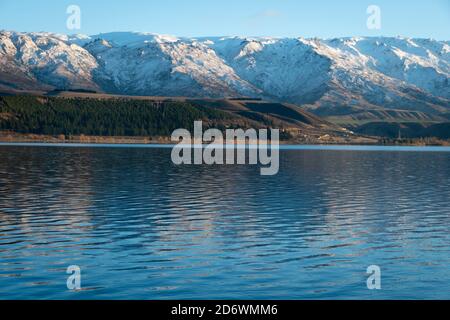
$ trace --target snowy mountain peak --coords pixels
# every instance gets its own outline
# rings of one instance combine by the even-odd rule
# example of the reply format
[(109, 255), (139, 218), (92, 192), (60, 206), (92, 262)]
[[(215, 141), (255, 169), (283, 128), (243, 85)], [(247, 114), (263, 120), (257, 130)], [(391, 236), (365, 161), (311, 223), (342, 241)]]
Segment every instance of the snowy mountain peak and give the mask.
[(67, 36), (49, 33), (27, 33), (0, 31), (0, 88), (27, 89), (77, 89), (82, 88), (121, 94), (171, 96), (176, 95), (202, 97), (251, 96), (308, 105), (312, 109), (323, 108), (337, 110), (341, 107), (355, 106), (373, 108), (379, 107), (438, 112), (448, 112), (450, 108), (450, 46), (448, 41), (394, 37), (353, 37), (322, 40), (314, 38), (220, 37), (186, 38), (138, 32), (115, 32), (88, 36), (84, 35)]

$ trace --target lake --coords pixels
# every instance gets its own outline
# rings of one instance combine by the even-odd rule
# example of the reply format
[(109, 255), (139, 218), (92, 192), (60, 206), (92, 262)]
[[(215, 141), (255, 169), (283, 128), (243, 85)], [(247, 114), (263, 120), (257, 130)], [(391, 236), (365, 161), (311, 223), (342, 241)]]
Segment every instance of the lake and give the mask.
[[(219, 165), (176, 166), (172, 164), (168, 147), (151, 146), (13, 145), (1, 144), (0, 149), (0, 299), (450, 299), (450, 148), (354, 147), (291, 146), (282, 148), (280, 155), (280, 172), (274, 176), (260, 176), (259, 166)], [(82, 290), (70, 291), (66, 286), (68, 266), (80, 266)], [(381, 274), (381, 290), (368, 290), (366, 269), (372, 265), (380, 266)]]

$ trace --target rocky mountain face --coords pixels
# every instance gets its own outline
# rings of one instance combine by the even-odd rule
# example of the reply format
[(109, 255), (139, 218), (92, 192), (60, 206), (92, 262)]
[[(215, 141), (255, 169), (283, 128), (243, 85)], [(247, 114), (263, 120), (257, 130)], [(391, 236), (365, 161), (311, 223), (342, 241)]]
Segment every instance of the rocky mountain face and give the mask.
[(373, 38), (305, 39), (245, 38), (238, 37), (212, 38), (181, 38), (143, 33), (112, 33), (89, 36), (68, 36), (46, 33), (25, 33), (2, 31), (0, 35), (0, 90), (89, 90), (117, 94), (134, 95), (204, 97), (258, 97), (272, 101), (293, 103), (302, 105), (319, 115), (336, 116), (369, 110), (405, 110), (437, 115), (450, 113), (450, 42), (425, 39), (393, 38), (378, 37)]

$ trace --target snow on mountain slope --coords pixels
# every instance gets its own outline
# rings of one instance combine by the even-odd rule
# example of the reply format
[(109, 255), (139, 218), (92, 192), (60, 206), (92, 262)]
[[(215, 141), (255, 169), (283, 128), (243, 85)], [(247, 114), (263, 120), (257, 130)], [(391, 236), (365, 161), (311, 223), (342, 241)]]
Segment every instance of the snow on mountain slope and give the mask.
[(393, 38), (351, 38), (347, 39), (336, 39), (325, 42), (330, 46), (342, 51), (351, 56), (359, 58), (363, 67), (375, 70), (395, 79), (401, 80), (414, 85), (435, 95), (450, 98), (450, 91), (448, 87), (448, 77), (450, 73), (450, 47), (447, 43), (423, 39)]
[(145, 33), (118, 32), (88, 36), (82, 35), (68, 36), (45, 33), (21, 33), (0, 31), (0, 87), (46, 89), (50, 88), (69, 89), (92, 89), (119, 94), (206, 97), (251, 96), (306, 105), (315, 110), (339, 113), (346, 107), (369, 108), (392, 108), (436, 113), (450, 110), (450, 46), (448, 42), (423, 39), (393, 38), (343, 38), (326, 40), (310, 39), (243, 38), (239, 37), (216, 38), (183, 38)]
[(214, 41), (208, 43), (236, 72), (241, 78), (246, 80), (264, 92), (270, 97), (275, 99), (280, 98), (286, 101), (303, 103), (316, 101), (323, 94), (330, 77), (329, 71), (333, 62), (329, 58), (318, 54), (312, 47), (305, 43), (296, 39), (255, 39), (227, 38)]
[[(35, 81), (38, 88), (42, 87), (51, 86), (62, 88), (72, 88), (76, 87), (91, 88), (97, 88), (97, 85), (93, 82), (92, 71), (98, 66), (95, 58), (85, 50), (77, 45), (68, 43), (65, 41), (64, 37), (47, 33), (26, 33), (0, 32), (0, 71), (3, 77), (18, 75), (22, 75), (31, 81)], [(12, 84), (19, 87), (19, 84)]]
[[(374, 38), (359, 38), (337, 39), (325, 41), (314, 39), (268, 39), (225, 38), (210, 40), (210, 45), (235, 69), (238, 75), (277, 99), (303, 104), (312, 104), (312, 109), (344, 105), (349, 106), (355, 105), (373, 108), (379, 106), (393, 108), (403, 108), (413, 110), (440, 112), (449, 107), (449, 89), (448, 80), (450, 72), (448, 68), (449, 60), (445, 53), (448, 44), (436, 42), (439, 53), (431, 54), (429, 49), (423, 49), (427, 56), (419, 57), (419, 52), (408, 52), (408, 61), (415, 61), (414, 68), (408, 68), (408, 63), (399, 58), (400, 49), (409, 46), (410, 39)], [(383, 39), (386, 39), (381, 53), (368, 50), (367, 46), (378, 47)], [(396, 59), (390, 59), (394, 54)]]
[(101, 67), (97, 70), (96, 74), (101, 83), (107, 88), (110, 83), (112, 92), (143, 95), (170, 95), (203, 96), (232, 95), (259, 95), (261, 91), (253, 87), (238, 77), (232, 68), (227, 65), (218, 57), (214, 51), (202, 43), (194, 41), (181, 41), (173, 37), (148, 34), (135, 34), (127, 39), (123, 34), (107, 34), (98, 36), (97, 40), (85, 45), (85, 49), (95, 56)]

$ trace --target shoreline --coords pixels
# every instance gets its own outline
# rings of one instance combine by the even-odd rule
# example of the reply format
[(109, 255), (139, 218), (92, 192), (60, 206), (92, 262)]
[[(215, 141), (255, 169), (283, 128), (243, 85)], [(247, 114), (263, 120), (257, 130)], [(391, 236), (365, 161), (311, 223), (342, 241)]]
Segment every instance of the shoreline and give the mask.
[[(279, 145), (278, 151), (334, 151), (346, 152), (354, 151), (377, 152), (434, 152), (450, 153), (450, 146), (430, 146), (394, 145), (316, 145), (288, 145)], [(22, 142), (0, 142), (0, 148), (16, 147), (31, 148), (55, 148), (80, 149), (84, 148), (101, 149), (122, 149), (171, 149), (176, 145), (168, 144), (113, 144), (65, 143), (40, 143), (36, 142), (32, 143)], [(236, 148), (245, 148), (249, 150), (257, 147), (254, 145), (235, 145)], [(226, 145), (223, 150), (229, 149), (230, 145)], [(199, 148), (199, 145), (194, 145), (193, 148)]]
[[(3, 145), (25, 144), (48, 145), (56, 144), (61, 145), (150, 145), (164, 145), (171, 146), (179, 144), (172, 141), (170, 137), (143, 137), (121, 136), (90, 136), (80, 135), (67, 137), (63, 135), (49, 135), (27, 134), (8, 132), (0, 132), (0, 143)], [(382, 139), (372, 138), (363, 139), (356, 139), (352, 141), (339, 140), (333, 141), (302, 141), (292, 140), (278, 141), (281, 146), (298, 146), (300, 145), (309, 146), (391, 146), (429, 147), (450, 146), (450, 141), (433, 139), (429, 140), (425, 139), (420, 140), (394, 141), (391, 143), (381, 143)], [(225, 144), (226, 146), (235, 145), (241, 145), (245, 144), (254, 145), (258, 144), (258, 141), (244, 142), (246, 141), (237, 141), (233, 144)], [(209, 145), (209, 143), (204, 143), (204, 145)]]

